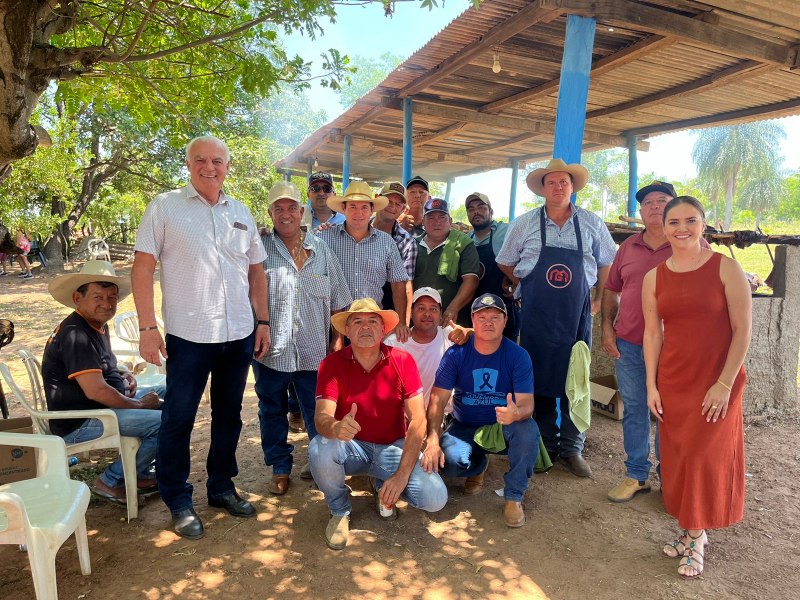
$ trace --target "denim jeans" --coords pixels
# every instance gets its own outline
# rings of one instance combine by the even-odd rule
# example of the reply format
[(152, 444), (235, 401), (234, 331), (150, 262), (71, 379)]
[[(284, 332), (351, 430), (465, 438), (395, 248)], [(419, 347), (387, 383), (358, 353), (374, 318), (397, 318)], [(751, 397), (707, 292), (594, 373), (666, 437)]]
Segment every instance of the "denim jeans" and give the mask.
[[(309, 460), (313, 477), (324, 496), (332, 515), (339, 516), (349, 515), (352, 507), (348, 488), (345, 484), (345, 475), (367, 475), (376, 478), (376, 488), (380, 489), (384, 481), (394, 474), (399, 466), (405, 440), (401, 439), (390, 445), (377, 444), (353, 440), (346, 442), (318, 435), (312, 439), (309, 448)], [(447, 489), (440, 476), (435, 473), (426, 473), (422, 468), (418, 459), (409, 478), (406, 488), (401, 497), (414, 507), (429, 512), (436, 512), (442, 509), (447, 501)]]
[(628, 458), (625, 462), (627, 477), (641, 481), (648, 480), (652, 465), (650, 461), (650, 415), (647, 405), (646, 373), (642, 346), (617, 338), (617, 346), (621, 356), (616, 363), (616, 377), (624, 405), (623, 424), (624, 448)]
[[(503, 433), (507, 448), (498, 454), (508, 454), (509, 469), (504, 476), (504, 496), (506, 500), (521, 501), (529, 485), (529, 480), (533, 474), (539, 450), (539, 430), (535, 421), (531, 418), (503, 426)], [(448, 477), (468, 477), (477, 475), (483, 472), (488, 462), (487, 451), (474, 441), (474, 435), (478, 427), (465, 425), (453, 420), (441, 438), (440, 446), (445, 455), (445, 464), (442, 474)]]
[(539, 395), (534, 395), (534, 418), (540, 430), (542, 438), (549, 455), (553, 459), (560, 456), (565, 458), (582, 454), (585, 438), (585, 432), (581, 433), (573, 423), (569, 415), (569, 399), (565, 396), (559, 400), (560, 416), (556, 406), (557, 399)]
[(259, 400), (259, 417), (262, 447), (265, 464), (273, 467), (273, 475), (287, 475), (291, 472), (293, 461), (292, 453), (295, 446), (287, 442), (288, 430), (288, 403), (287, 392), (292, 389), (298, 397), (309, 440), (313, 439), (317, 434), (314, 423), (315, 396), (317, 377), (317, 371), (282, 372), (274, 370), (253, 359), (252, 363), (255, 379), (255, 390)]
[(150, 392), (155, 392), (161, 400), (164, 398), (166, 393), (166, 384), (159, 384), (155, 385), (146, 385), (138, 386), (134, 396), (135, 399), (140, 399)]
[[(151, 479), (155, 477), (155, 464), (157, 440), (161, 422), (161, 411), (148, 409), (122, 409), (110, 408), (117, 416), (120, 433), (124, 436), (135, 437), (141, 439), (141, 445), (136, 456), (136, 466), (137, 476), (142, 479)], [(87, 419), (81, 426), (63, 437), (64, 441), (69, 444), (97, 439), (102, 435), (103, 427), (100, 421), (96, 419)], [(119, 487), (124, 485), (124, 477), (121, 458), (117, 458), (99, 477), (108, 487)]]
[(192, 496), (193, 486), (188, 483), (190, 468), (190, 442), (199, 403), (210, 374), (211, 378), (211, 440), (206, 462), (208, 477), (206, 486), (209, 499), (219, 498), (236, 490), (232, 480), (239, 473), (235, 455), (242, 426), (241, 405), (254, 345), (254, 334), (240, 340), (218, 343), (196, 343), (168, 334), (166, 338), (167, 358), (167, 389), (162, 412), (162, 423), (158, 440), (157, 463), (157, 478), (162, 498), (172, 513), (193, 507)]

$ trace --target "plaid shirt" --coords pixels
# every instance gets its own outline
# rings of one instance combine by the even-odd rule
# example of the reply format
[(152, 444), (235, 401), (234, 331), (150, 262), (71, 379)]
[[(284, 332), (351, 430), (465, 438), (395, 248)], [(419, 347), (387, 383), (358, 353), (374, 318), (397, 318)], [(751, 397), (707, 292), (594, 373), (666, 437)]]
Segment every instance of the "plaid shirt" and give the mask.
[[(586, 279), (589, 287), (593, 287), (597, 280), (598, 269), (611, 265), (617, 249), (607, 227), (600, 217), (591, 212), (573, 205), (573, 214), (561, 228), (545, 215), (545, 223), (548, 246), (577, 250), (577, 238), (573, 221), (577, 218), (580, 224), (583, 247), (583, 260)], [(541, 250), (540, 211), (542, 207), (532, 210), (522, 215), (510, 224), (502, 249), (495, 259), (498, 264), (514, 267), (514, 275), (521, 279), (530, 274), (538, 261)]]
[(417, 254), (418, 254), (418, 248), (415, 238), (395, 221), (392, 226), (392, 230), (391, 235), (397, 246), (404, 264), (405, 268), (410, 280), (414, 279)]
[(258, 361), (275, 371), (290, 372), (305, 370), (316, 371), (327, 353), (331, 312), (348, 308), (352, 301), (344, 275), (338, 261), (328, 246), (312, 234), (306, 235), (302, 246), (311, 253), (299, 272), (284, 243), (275, 234), (260, 238), (268, 256), (263, 263), (269, 286), (269, 301), (271, 346), (269, 352)]
[(371, 297), (382, 307), (383, 292), (382, 287), (387, 282), (402, 282), (410, 280), (396, 243), (391, 236), (370, 226), (368, 235), (358, 243), (347, 231), (344, 225), (337, 225), (314, 234), (327, 243), (338, 259), (349, 287), (353, 299)]

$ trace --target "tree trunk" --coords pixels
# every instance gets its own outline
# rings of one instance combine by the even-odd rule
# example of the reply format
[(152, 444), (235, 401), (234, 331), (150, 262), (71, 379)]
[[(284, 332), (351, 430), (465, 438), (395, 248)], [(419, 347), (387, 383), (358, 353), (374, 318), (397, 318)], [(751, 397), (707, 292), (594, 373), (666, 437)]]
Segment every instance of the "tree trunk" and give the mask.
[(40, 97), (49, 84), (51, 77), (46, 73), (30, 68), (31, 55), (34, 44), (43, 42), (38, 26), (51, 9), (52, 2), (43, 0), (28, 0), (0, 3), (0, 96), (0, 142), (0, 184), (10, 175), (12, 162), (33, 154), (39, 141), (29, 122)]
[(732, 206), (735, 190), (735, 179), (732, 177), (725, 181), (725, 192), (726, 202), (724, 222), (724, 227), (725, 231), (729, 231), (732, 219)]

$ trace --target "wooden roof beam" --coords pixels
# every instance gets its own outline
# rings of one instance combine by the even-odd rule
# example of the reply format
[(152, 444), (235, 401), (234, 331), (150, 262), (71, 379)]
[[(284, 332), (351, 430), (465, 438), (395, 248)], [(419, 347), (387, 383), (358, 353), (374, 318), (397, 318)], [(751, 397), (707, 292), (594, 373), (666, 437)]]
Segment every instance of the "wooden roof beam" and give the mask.
[(563, 11), (557, 7), (542, 8), (543, 4), (549, 4), (551, 0), (536, 0), (465, 47), (457, 50), (454, 54), (445, 59), (427, 73), (398, 91), (398, 97), (404, 97), (411, 96), (427, 88), (471, 62), (475, 57), (487, 51), (493, 46), (501, 43), (538, 22), (546, 22), (561, 15)]
[(479, 146), (466, 150), (458, 151), (457, 154), (466, 155), (487, 152), (515, 145), (533, 139), (542, 137), (542, 134), (524, 134), (510, 139), (491, 144)]
[[(422, 146), (447, 137), (456, 132), (460, 131), (466, 127), (466, 123), (455, 123), (439, 130), (415, 135), (412, 138), (414, 147)], [(397, 144), (402, 146), (402, 141)]]
[(620, 25), (636, 30), (667, 36), (674, 36), (682, 40), (689, 41), (698, 46), (741, 58), (793, 68), (799, 67), (797, 54), (788, 46), (768, 41), (755, 36), (723, 28), (716, 24), (706, 22), (702, 19), (689, 17), (665, 10), (623, 0), (540, 0), (553, 9), (560, 8), (565, 12), (573, 13), (596, 18), (600, 22), (613, 26)]
[[(460, 108), (438, 104), (431, 104), (415, 101), (412, 105), (413, 114), (444, 119), (464, 123), (470, 123), (534, 134), (555, 134), (555, 122), (546, 123), (525, 118), (512, 116), (487, 114), (471, 109)], [(595, 143), (610, 146), (627, 147), (626, 137), (584, 130), (584, 140)], [(390, 110), (402, 111), (402, 100), (390, 98), (383, 98), (382, 103), (384, 107)], [(649, 146), (648, 142), (639, 141), (636, 148), (647, 152)]]
[[(592, 65), (591, 76), (596, 76), (638, 59), (644, 55), (677, 42), (674, 38), (651, 35), (615, 53), (597, 60)], [(559, 87), (560, 79), (554, 79), (530, 89), (487, 104), (480, 108), (480, 112), (496, 113), (510, 106), (526, 102), (538, 97), (545, 96), (553, 92)]]
[(670, 122), (627, 130), (624, 134), (637, 136), (644, 135), (655, 135), (679, 130), (717, 126), (727, 123), (735, 123), (746, 119), (755, 120), (768, 114), (770, 118), (800, 114), (800, 99), (794, 99), (788, 101), (762, 106), (728, 112), (709, 116)]
[(345, 134), (350, 134), (356, 132), (363, 126), (368, 124), (380, 116), (384, 109), (381, 105), (374, 106), (363, 115), (341, 130)]
[(587, 113), (587, 119), (602, 117), (611, 115), (629, 110), (637, 110), (667, 100), (675, 99), (688, 95), (712, 90), (738, 80), (759, 75), (778, 69), (772, 65), (764, 65), (755, 61), (746, 61), (694, 81), (681, 85), (647, 96), (602, 109), (595, 110)]

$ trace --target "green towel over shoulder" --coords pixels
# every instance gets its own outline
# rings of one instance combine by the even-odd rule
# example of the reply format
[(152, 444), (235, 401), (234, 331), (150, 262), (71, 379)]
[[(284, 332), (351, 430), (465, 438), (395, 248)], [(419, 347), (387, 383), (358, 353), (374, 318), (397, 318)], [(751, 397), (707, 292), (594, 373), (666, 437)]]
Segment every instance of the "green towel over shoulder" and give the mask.
[(446, 277), (449, 281), (454, 282), (458, 281), (460, 256), (464, 248), (473, 242), (471, 238), (465, 234), (453, 228), (450, 232), (444, 246), (440, 260), (437, 274)]

